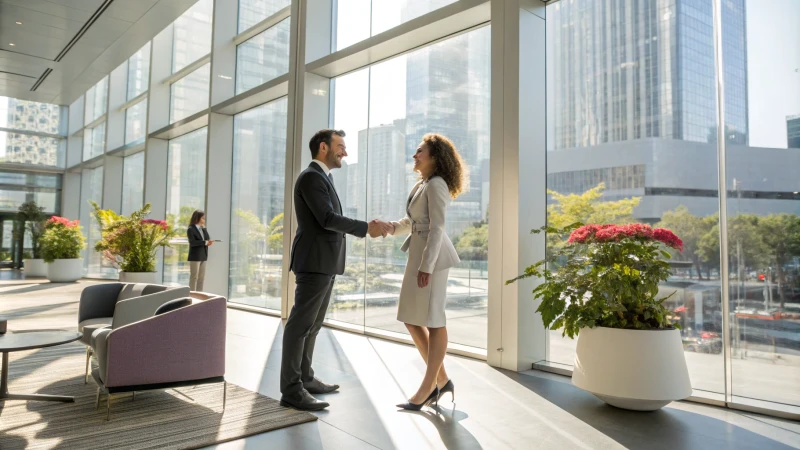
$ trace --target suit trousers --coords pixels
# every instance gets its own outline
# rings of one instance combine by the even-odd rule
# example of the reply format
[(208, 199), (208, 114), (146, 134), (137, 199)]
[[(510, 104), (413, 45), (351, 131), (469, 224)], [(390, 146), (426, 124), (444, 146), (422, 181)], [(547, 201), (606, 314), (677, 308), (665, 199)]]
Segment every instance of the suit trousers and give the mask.
[(205, 274), (206, 268), (206, 261), (189, 261), (190, 269), (190, 282), (189, 286), (191, 291), (203, 291)]
[(334, 284), (335, 276), (316, 273), (296, 273), (296, 280), (295, 303), (284, 327), (280, 385), (282, 395), (290, 395), (303, 390), (303, 382), (311, 381), (314, 377), (314, 372), (311, 366), (316, 338), (320, 330), (327, 311)]

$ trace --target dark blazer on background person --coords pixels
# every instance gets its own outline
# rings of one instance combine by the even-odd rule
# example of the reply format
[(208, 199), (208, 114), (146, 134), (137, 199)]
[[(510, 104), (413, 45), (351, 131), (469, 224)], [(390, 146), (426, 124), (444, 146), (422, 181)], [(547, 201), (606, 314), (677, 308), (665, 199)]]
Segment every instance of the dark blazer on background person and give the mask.
[(345, 266), (346, 246), (345, 235), (349, 234), (363, 238), (368, 233), (368, 223), (343, 216), (340, 200), (332, 183), (324, 171), (315, 161), (298, 176), (294, 192), (294, 202), (298, 225), (291, 252), (290, 270), (296, 273), (316, 273), (330, 275), (340, 275), (344, 273)]
[(206, 228), (202, 228), (202, 236), (196, 225), (191, 225), (187, 230), (187, 236), (190, 248), (189, 250), (188, 261), (207, 261), (208, 257), (208, 249), (207, 242), (211, 239)]

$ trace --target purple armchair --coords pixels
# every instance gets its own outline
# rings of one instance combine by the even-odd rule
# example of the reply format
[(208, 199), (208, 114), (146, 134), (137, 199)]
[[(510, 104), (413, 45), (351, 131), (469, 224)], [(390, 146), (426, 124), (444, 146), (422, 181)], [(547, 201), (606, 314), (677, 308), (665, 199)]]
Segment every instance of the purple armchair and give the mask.
[(101, 393), (107, 393), (107, 420), (109, 419), (112, 396), (121, 393), (158, 389), (163, 389), (212, 383), (223, 383), (223, 411), (225, 406), (225, 353), (227, 300), (220, 295), (206, 300), (178, 299), (163, 305), (152, 317), (114, 329), (107, 328), (96, 331), (93, 336), (98, 366), (92, 370), (92, 376), (98, 385), (96, 404), (97, 409)]

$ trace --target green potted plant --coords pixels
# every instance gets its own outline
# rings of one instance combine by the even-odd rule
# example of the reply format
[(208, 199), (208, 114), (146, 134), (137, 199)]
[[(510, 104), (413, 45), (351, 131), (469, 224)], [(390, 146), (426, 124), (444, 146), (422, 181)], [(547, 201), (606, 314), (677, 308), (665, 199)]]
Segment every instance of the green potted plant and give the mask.
[(156, 253), (159, 247), (170, 247), (169, 241), (177, 235), (166, 221), (146, 219), (152, 209), (148, 203), (144, 207), (128, 216), (120, 215), (111, 210), (103, 210), (93, 201), (94, 213), (101, 228), (101, 238), (95, 245), (95, 250), (102, 253), (105, 260), (109, 262), (120, 271), (120, 281), (128, 283), (150, 283), (157, 284), (161, 282), (156, 269)]
[(683, 243), (673, 232), (662, 228), (654, 229), (645, 224), (609, 225), (584, 225), (577, 223), (562, 229), (543, 227), (533, 233), (570, 234), (564, 245), (554, 247), (546, 258), (528, 267), (522, 275), (505, 284), (532, 277), (542, 280), (533, 291), (534, 298), (542, 301), (536, 310), (541, 314), (545, 326), (550, 329), (563, 329), (563, 334), (572, 338), (578, 335), (572, 381), (574, 385), (592, 393), (607, 403), (621, 408), (637, 410), (654, 410), (691, 395), (692, 390), (684, 355), (679, 327), (673, 323), (663, 302), (669, 297), (659, 296), (659, 284), (670, 276), (669, 254), (664, 246), (682, 251)]
[(81, 278), (83, 267), (83, 260), (80, 253), (86, 246), (82, 228), (77, 220), (73, 221), (59, 216), (53, 216), (45, 223), (45, 230), (41, 239), (41, 255), (47, 264), (47, 278), (52, 282), (74, 282)]
[(47, 274), (47, 266), (41, 256), (41, 250), (40, 241), (44, 232), (45, 222), (48, 218), (44, 212), (44, 207), (40, 207), (33, 201), (29, 201), (24, 203), (19, 207), (17, 215), (18, 220), (23, 224), (24, 230), (21, 242), (24, 242), (24, 233), (25, 231), (30, 235), (31, 249), (30, 255), (24, 254), (23, 263), (26, 277), (45, 277)]

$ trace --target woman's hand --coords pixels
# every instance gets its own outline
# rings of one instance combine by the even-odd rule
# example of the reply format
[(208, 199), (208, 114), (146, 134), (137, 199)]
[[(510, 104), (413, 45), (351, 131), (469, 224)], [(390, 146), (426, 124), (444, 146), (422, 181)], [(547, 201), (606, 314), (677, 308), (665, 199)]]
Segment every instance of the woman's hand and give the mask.
[(211, 246), (213, 245), (213, 241), (212, 240), (208, 240), (207, 242), (207, 246)]
[(419, 288), (423, 288), (427, 286), (429, 282), (430, 275), (431, 274), (420, 271), (419, 270), (417, 279)]

